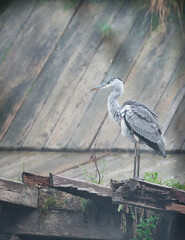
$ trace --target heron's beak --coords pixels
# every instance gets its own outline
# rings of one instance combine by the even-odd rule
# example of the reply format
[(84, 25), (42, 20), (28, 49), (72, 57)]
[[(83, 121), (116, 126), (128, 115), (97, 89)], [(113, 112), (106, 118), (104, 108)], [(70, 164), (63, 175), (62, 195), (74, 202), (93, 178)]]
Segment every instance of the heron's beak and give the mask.
[(91, 89), (91, 91), (93, 91), (97, 90), (101, 88), (103, 88), (107, 86), (107, 83), (105, 82)]

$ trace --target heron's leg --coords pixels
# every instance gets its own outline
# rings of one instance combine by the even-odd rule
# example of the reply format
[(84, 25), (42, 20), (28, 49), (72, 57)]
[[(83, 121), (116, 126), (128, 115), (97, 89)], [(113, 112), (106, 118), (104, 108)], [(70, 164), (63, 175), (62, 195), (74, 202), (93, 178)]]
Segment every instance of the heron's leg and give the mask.
[(137, 146), (137, 178), (139, 178), (140, 164), (140, 153), (139, 142), (138, 140), (136, 144)]
[(137, 144), (135, 141), (135, 149), (134, 162), (134, 167), (133, 178), (137, 177), (136, 176), (136, 168), (137, 154)]

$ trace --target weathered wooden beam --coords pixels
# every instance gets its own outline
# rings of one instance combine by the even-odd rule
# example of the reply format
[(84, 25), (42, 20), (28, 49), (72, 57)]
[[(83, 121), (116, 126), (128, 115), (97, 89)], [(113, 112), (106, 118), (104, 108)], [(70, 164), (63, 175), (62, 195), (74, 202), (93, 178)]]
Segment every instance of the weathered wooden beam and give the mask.
[[(2, 218), (0, 220), (0, 232), (6, 234), (15, 234), (19, 236), (29, 236), (35, 239), (40, 236), (43, 238), (47, 236), (47, 239), (53, 239), (54, 237), (76, 239), (94, 239), (111, 240), (115, 239), (119, 240), (123, 239), (127, 239), (127, 233), (123, 233), (120, 228), (121, 220), (120, 214), (102, 213), (97, 212), (89, 216), (88, 220), (84, 218), (84, 215), (80, 212), (69, 211), (63, 210), (50, 210), (43, 215), (42, 216), (38, 210), (29, 211), (29, 209), (21, 212), (19, 209), (4, 208), (1, 214)], [(19, 215), (19, 217), (16, 216)]]
[(36, 185), (43, 186), (53, 187), (68, 193), (70, 193), (74, 195), (93, 199), (102, 198), (111, 200), (112, 196), (112, 190), (108, 187), (96, 184), (81, 180), (70, 178), (65, 177), (50, 173), (50, 176), (48, 177), (41, 176), (33, 174), (27, 172), (23, 172), (22, 177), (23, 182), (28, 185), (32, 186)]
[(45, 186), (51, 186), (50, 179), (49, 177), (42, 176), (34, 174), (27, 172), (23, 172), (22, 175), (22, 179), (23, 183), (24, 183), (30, 186), (36, 186), (34, 185)]
[(113, 191), (112, 200), (113, 202), (117, 202), (125, 204), (126, 203), (142, 207), (145, 207), (158, 210), (167, 210), (179, 212), (185, 214), (185, 191), (183, 191), (176, 189), (156, 184), (137, 179), (130, 179), (130, 180), (122, 182), (114, 181), (116, 180), (111, 180), (111, 186)]
[(36, 187), (32, 187), (27, 185), (20, 182), (8, 180), (6, 179), (0, 178), (0, 201), (7, 202), (11, 203), (25, 206), (35, 208), (37, 208), (38, 198), (38, 190)]
[(81, 180), (70, 178), (64, 177), (54, 174), (50, 173), (50, 180), (52, 184), (52, 186), (58, 189), (65, 190), (73, 194), (74, 193), (79, 196), (84, 195), (82, 196), (86, 195), (86, 197), (94, 195), (95, 196), (97, 196), (105, 198), (111, 198), (112, 196), (112, 190), (108, 187), (96, 184)]
[(65, 177), (57, 175), (51, 173), (49, 177), (44, 177), (28, 173), (23, 173), (23, 180), (25, 184), (33, 185), (37, 184), (41, 186), (50, 186), (71, 194), (91, 199), (109, 203), (115, 202), (124, 204), (128, 204), (151, 209), (156, 210), (163, 210), (174, 211), (179, 212), (185, 214), (185, 192), (177, 189), (148, 182), (138, 179), (132, 179), (122, 182), (111, 180), (111, 188), (102, 186), (97, 184), (91, 183), (81, 180), (70, 178)]

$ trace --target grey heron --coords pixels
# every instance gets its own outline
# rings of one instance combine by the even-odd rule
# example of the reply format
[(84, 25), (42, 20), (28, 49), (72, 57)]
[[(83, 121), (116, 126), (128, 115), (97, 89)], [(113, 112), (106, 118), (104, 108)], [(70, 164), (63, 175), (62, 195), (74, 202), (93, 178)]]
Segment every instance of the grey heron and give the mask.
[(156, 113), (146, 105), (139, 102), (130, 100), (125, 102), (122, 107), (119, 105), (118, 100), (119, 96), (123, 94), (124, 86), (123, 82), (120, 78), (116, 77), (112, 77), (107, 81), (91, 89), (91, 91), (97, 90), (101, 88), (114, 87), (113, 91), (112, 91), (108, 97), (108, 112), (111, 119), (115, 121), (121, 128), (121, 132), (123, 136), (128, 138), (132, 142), (133, 142), (135, 147), (134, 164), (134, 169), (133, 178), (139, 178), (140, 162), (140, 152), (139, 143), (144, 143), (159, 153), (159, 155), (166, 157), (164, 146), (164, 139), (158, 122)]

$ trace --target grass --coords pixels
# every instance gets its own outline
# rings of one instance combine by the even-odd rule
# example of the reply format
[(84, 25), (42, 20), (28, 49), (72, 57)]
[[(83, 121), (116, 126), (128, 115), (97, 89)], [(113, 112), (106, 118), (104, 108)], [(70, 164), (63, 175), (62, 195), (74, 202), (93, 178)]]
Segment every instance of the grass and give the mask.
[(6, 60), (5, 59), (9, 52), (11, 48), (11, 44), (10, 43), (2, 54), (0, 63), (2, 63)]
[(104, 38), (108, 38), (110, 34), (112, 29), (111, 25), (107, 24), (109, 23), (103, 23), (105, 24), (101, 24), (100, 27), (103, 39)]
[(150, 11), (151, 15), (151, 31), (154, 30), (160, 23), (162, 26), (164, 31), (166, 31), (166, 23), (174, 13), (177, 15), (182, 34), (184, 35), (182, 24), (182, 20), (184, 16), (184, 1), (182, 0), (150, 0), (150, 5), (147, 15)]
[(83, 1), (81, 0), (64, 0), (64, 10), (66, 10), (76, 7), (77, 5), (78, 4)]
[(49, 197), (45, 199), (42, 200), (39, 204), (39, 210), (41, 215), (43, 215), (47, 214), (48, 210), (51, 209), (55, 208), (57, 203), (55, 198), (51, 196), (52, 197)]
[(142, 220), (144, 219), (140, 218), (140, 222), (137, 226), (136, 228), (137, 234), (137, 239), (135, 238), (130, 240), (154, 240), (153, 236), (152, 238), (153, 232), (154, 229), (155, 231), (156, 227), (156, 222), (159, 218), (160, 217), (155, 217), (151, 216), (150, 218)]
[(181, 183), (178, 181), (174, 179), (171, 179), (163, 181), (160, 179), (157, 172), (152, 173), (146, 172), (145, 171), (144, 180), (152, 183), (153, 183), (167, 186), (172, 187), (183, 190), (185, 191), (185, 183)]
[(80, 198), (81, 208), (83, 214), (84, 214), (90, 211), (94, 213), (97, 212), (97, 208), (93, 201), (90, 199)]
[[(182, 33), (184, 34), (183, 29), (182, 21), (184, 17), (184, 0), (151, 0), (149, 1), (140, 1), (141, 3), (143, 2), (143, 6), (147, 2), (148, 10), (146, 16), (149, 12), (151, 15), (151, 31), (155, 30), (156, 29), (158, 25), (162, 25), (163, 30), (166, 31), (166, 24), (173, 14), (176, 13)], [(79, 0), (65, 0), (64, 3), (65, 3), (64, 8), (65, 9), (73, 8), (74, 7), (81, 2), (83, 1)], [(106, 23), (101, 26), (101, 29), (103, 37), (108, 37), (110, 33), (111, 30), (111, 26)], [(89, 0), (89, 2), (96, 3), (102, 3), (111, 0)], [(121, 0), (114, 0), (115, 5), (117, 3), (116, 2)]]
[[(97, 184), (99, 184), (103, 185), (105, 183), (103, 182), (105, 174), (106, 166), (105, 160), (104, 159), (101, 163), (101, 165), (99, 169), (98, 168), (99, 174), (97, 174), (97, 169), (95, 173), (94, 173), (87, 171), (87, 170), (83, 165), (79, 165), (79, 167), (82, 171), (85, 177), (86, 181)], [(100, 177), (99, 175), (100, 173)]]

